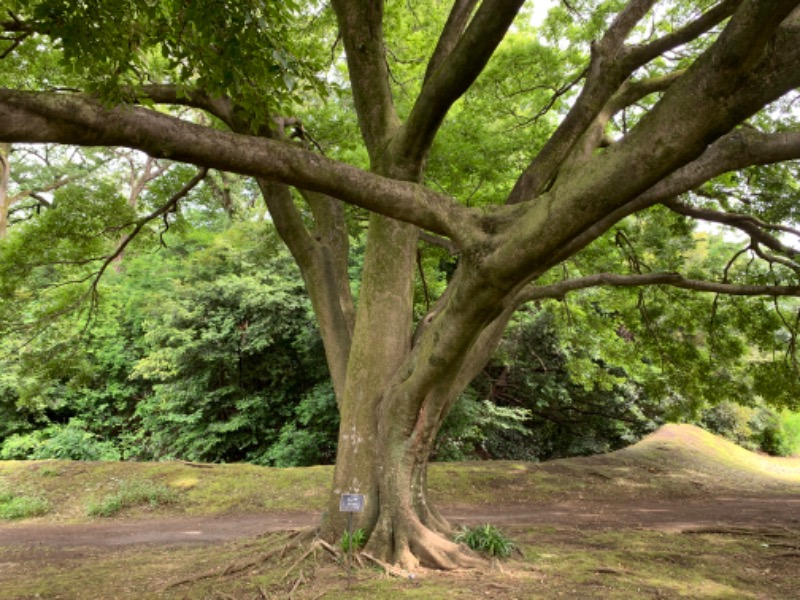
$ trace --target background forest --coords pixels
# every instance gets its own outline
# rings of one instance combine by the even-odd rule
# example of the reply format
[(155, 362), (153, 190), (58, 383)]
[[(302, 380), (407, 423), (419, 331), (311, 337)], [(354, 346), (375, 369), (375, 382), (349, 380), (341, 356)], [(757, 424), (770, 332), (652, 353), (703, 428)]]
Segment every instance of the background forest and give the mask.
[[(242, 461), (279, 466), (326, 464), (334, 461), (338, 418), (321, 342), (299, 272), (246, 181), (212, 172), (168, 213), (144, 222), (140, 236), (106, 264), (102, 275), (81, 257), (106, 255), (119, 244), (116, 223), (148, 217), (185, 175), (177, 165), (161, 164), (133, 153), (62, 155), (52, 147), (42, 156), (23, 146), (15, 147), (10, 195), (19, 199), (9, 213), (9, 232), (0, 244), (3, 302), (0, 365), (0, 459), (39, 458), (141, 460)], [(699, 423), (746, 446), (784, 455), (796, 452), (800, 443), (800, 417), (786, 409), (796, 404), (797, 382), (790, 357), (782, 358), (793, 339), (783, 312), (759, 299), (722, 298), (660, 288), (586, 291), (563, 300), (532, 303), (516, 316), (493, 358), (461, 398), (440, 432), (435, 453), (436, 460), (499, 459), (541, 460), (608, 451), (632, 443), (667, 420)], [(643, 217), (632, 217), (580, 259), (596, 264), (620, 259), (666, 263), (687, 255), (691, 270), (719, 271), (738, 243), (721, 231), (697, 231), (667, 211), (654, 211)], [(430, 296), (445, 284), (457, 259), (442, 248), (419, 246), (416, 302), (423, 315)], [(631, 238), (646, 239), (654, 251), (648, 258), (629, 255)], [(359, 271), (364, 240), (353, 238), (352, 271)], [(75, 171), (70, 177), (50, 175), (49, 164)], [(355, 224), (365, 218), (355, 210), (349, 215)]]

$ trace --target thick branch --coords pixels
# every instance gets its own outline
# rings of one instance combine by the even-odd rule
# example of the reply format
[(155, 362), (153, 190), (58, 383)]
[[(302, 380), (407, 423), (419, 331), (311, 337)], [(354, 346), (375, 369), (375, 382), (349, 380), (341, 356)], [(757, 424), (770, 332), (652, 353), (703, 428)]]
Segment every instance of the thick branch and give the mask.
[(544, 286), (527, 286), (516, 298), (516, 305), (519, 306), (529, 301), (541, 299), (561, 299), (568, 293), (584, 289), (603, 286), (614, 287), (633, 287), (657, 285), (665, 285), (695, 291), (740, 296), (800, 296), (800, 285), (790, 286), (746, 285), (712, 282), (688, 278), (676, 273), (656, 273), (625, 275), (602, 273), (585, 277), (562, 281), (558, 283)]
[(711, 10), (683, 29), (664, 39), (661, 46), (650, 45), (625, 51), (621, 44), (637, 20), (644, 16), (652, 2), (631, 2), (609, 29), (603, 39), (592, 47), (592, 55), (585, 86), (567, 116), (517, 182), (506, 203), (514, 204), (535, 198), (546, 190), (556, 176), (562, 162), (607, 103), (634, 71), (654, 58), (653, 53), (657, 47), (661, 52), (694, 39), (726, 18), (738, 3), (730, 0)]
[(461, 37), (479, 0), (455, 0), (447, 21), (441, 34), (438, 40), (437, 45), (428, 63), (424, 79), (426, 82), (430, 77), (441, 65), (444, 60), (452, 51)]
[[(546, 264), (547, 269), (571, 256), (590, 243), (613, 225), (629, 215), (658, 203), (669, 204), (675, 197), (694, 189), (713, 178), (724, 173), (750, 166), (770, 164), (800, 158), (800, 133), (790, 133), (766, 134), (750, 128), (741, 128), (726, 135), (710, 146), (699, 158), (673, 173), (653, 187), (622, 206), (610, 212), (562, 246), (550, 256)], [(773, 249), (772, 244), (764, 244)]]
[(245, 122), (241, 122), (236, 118), (234, 104), (228, 97), (213, 97), (203, 90), (199, 89), (180, 89), (174, 84), (150, 84), (143, 87), (138, 91), (151, 101), (158, 104), (166, 104), (196, 108), (205, 111), (221, 120), (233, 130), (241, 133), (246, 132), (248, 128)]
[(564, 159), (560, 168), (560, 176), (567, 175), (589, 160), (597, 149), (611, 144), (606, 135), (606, 127), (613, 117), (619, 112), (644, 97), (653, 93), (666, 90), (683, 74), (682, 70), (668, 75), (636, 81), (626, 81), (598, 114), (593, 122), (582, 136), (574, 145), (568, 156)]
[(401, 159), (416, 165), (427, 152), (443, 119), (452, 105), (472, 84), (481, 72), (512, 24), (524, 0), (484, 0), (468, 27), (453, 49), (441, 62), (441, 66), (431, 73), (425, 83), (406, 124), (403, 128), (399, 151)]
[(743, 127), (724, 136), (713, 144), (698, 158), (672, 174), (643, 195), (643, 199), (649, 203), (666, 202), (683, 193), (687, 192), (724, 173), (758, 165), (765, 165), (785, 161), (800, 159), (800, 132), (764, 133), (749, 127)]
[(631, 47), (628, 52), (631, 60), (640, 65), (645, 64), (668, 51), (688, 43), (706, 33), (732, 15), (743, 0), (725, 0), (680, 29), (646, 44)]
[(670, 87), (675, 81), (683, 75), (684, 71), (680, 70), (669, 74), (640, 80), (628, 80), (620, 89), (609, 101), (606, 110), (612, 117), (619, 112), (651, 94), (664, 91)]
[(283, 142), (215, 130), (142, 108), (134, 107), (105, 108), (90, 98), (80, 95), (18, 92), (0, 89), (0, 138), (12, 142), (50, 142), (79, 145), (125, 146), (138, 149), (156, 158), (165, 158), (242, 174), (273, 179), (308, 190), (327, 194), (347, 202), (458, 240), (477, 232), (478, 214), (447, 197), (413, 183), (397, 181), (355, 168)]
[(383, 0), (333, 0), (332, 5), (337, 17), (340, 33), (344, 42), (350, 79), (358, 121), (373, 163), (378, 162), (386, 143), (398, 128), (399, 122), (392, 98), (383, 36)]

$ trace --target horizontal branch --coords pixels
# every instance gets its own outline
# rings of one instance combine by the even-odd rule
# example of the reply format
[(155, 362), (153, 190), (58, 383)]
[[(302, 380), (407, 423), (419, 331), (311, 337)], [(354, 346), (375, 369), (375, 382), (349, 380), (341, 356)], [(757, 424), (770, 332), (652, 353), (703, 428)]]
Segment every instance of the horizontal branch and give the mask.
[(653, 273), (625, 275), (602, 273), (584, 277), (566, 280), (550, 285), (541, 286), (531, 285), (522, 290), (516, 299), (516, 304), (520, 305), (530, 301), (542, 299), (561, 299), (568, 293), (594, 287), (633, 287), (663, 285), (694, 291), (739, 296), (800, 296), (800, 285), (790, 286), (746, 285), (713, 282), (687, 278), (677, 273)]
[(752, 166), (766, 165), (786, 161), (800, 159), (800, 132), (764, 133), (750, 127), (743, 127), (724, 136), (707, 148), (705, 152), (695, 160), (672, 174), (645, 194), (650, 203), (663, 202), (689, 191), (722, 174)]
[(792, 257), (800, 255), (800, 251), (785, 245), (765, 230), (773, 230), (791, 234), (800, 237), (800, 231), (790, 227), (770, 224), (750, 215), (746, 215), (699, 208), (690, 206), (684, 203), (675, 200), (664, 203), (669, 209), (679, 214), (696, 219), (725, 225), (743, 231), (755, 241), (773, 250)]
[(140, 150), (156, 158), (163, 158), (245, 175), (272, 179), (308, 190), (324, 193), (349, 203), (457, 240), (477, 231), (479, 214), (448, 197), (416, 184), (389, 179), (327, 158), (285, 142), (215, 130), (140, 107), (123, 106), (109, 109), (85, 95), (38, 92), (22, 92), (0, 89), (0, 139), (10, 142), (57, 143), (87, 146), (123, 146)]

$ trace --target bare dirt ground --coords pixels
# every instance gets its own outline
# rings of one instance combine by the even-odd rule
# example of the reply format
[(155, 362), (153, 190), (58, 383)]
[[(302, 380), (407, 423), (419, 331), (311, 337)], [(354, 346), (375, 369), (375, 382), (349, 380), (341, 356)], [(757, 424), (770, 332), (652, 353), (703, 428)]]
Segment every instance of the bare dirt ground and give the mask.
[[(444, 507), (443, 514), (454, 524), (492, 523), (498, 526), (519, 528), (530, 525), (570, 526), (586, 530), (611, 529), (636, 529), (672, 532), (750, 529), (800, 530), (800, 495), (768, 497), (709, 497), (698, 499), (672, 499), (617, 503), (587, 499), (537, 505), (491, 505), (479, 507)], [(285, 512), (279, 513), (225, 515), (205, 517), (177, 517), (153, 519), (138, 519), (76, 524), (19, 524), (5, 525), (0, 528), (0, 546), (26, 546), (26, 553), (20, 557), (23, 561), (53, 560), (74, 554), (76, 549), (128, 546), (132, 545), (211, 544), (263, 535), (272, 532), (312, 527), (321, 519), (319, 512)]]

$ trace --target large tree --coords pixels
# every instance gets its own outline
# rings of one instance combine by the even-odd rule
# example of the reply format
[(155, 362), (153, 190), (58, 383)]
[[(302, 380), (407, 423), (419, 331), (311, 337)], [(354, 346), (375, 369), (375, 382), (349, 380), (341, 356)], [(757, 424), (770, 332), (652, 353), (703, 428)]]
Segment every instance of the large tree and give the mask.
[[(790, 105), (800, 84), (800, 3), (796, 0), (734, 0), (687, 2), (681, 0), (571, 1), (555, 8), (544, 29), (533, 28), (523, 0), (454, 0), (448, 14), (435, 1), (386, 6), (382, 0), (331, 0), (337, 34), (327, 30), (328, 8), (258, 1), (12, 0), (3, 19), (5, 68), (0, 93), (0, 141), (134, 148), (151, 156), (208, 168), (255, 177), (277, 228), (302, 271), (322, 335), (341, 418), (336, 469), (322, 535), (337, 537), (345, 525), (338, 508), (340, 492), (365, 493), (366, 508), (357, 521), (369, 534), (368, 550), (401, 566), (453, 567), (474, 561), (447, 538), (449, 526), (427, 499), (426, 466), (438, 428), (463, 388), (483, 366), (515, 310), (533, 299), (558, 297), (589, 286), (673, 286), (715, 294), (800, 296), (798, 252), (781, 236), (799, 233), (790, 224), (768, 223), (770, 198), (739, 204), (727, 200), (733, 192), (708, 183), (722, 174), (800, 158), (800, 137)], [(693, 278), (687, 273), (631, 269), (563, 277), (561, 266), (624, 218), (660, 204), (683, 216), (737, 227), (750, 238), (749, 254), (769, 265), (755, 281), (723, 273), (718, 281)], [(428, 171), (453, 158), (435, 144), (453, 131), (485, 135), (484, 171), (516, 171), (510, 186), (496, 183), (478, 207), (467, 185), (450, 184), (450, 193), (434, 190)], [(368, 169), (327, 157), (315, 149), (309, 120), (321, 127), (347, 127), (343, 120), (324, 125), (325, 106), (309, 99), (324, 88), (338, 89), (355, 112), (360, 138), (349, 143), (366, 151)], [(459, 258), (448, 284), (423, 317), (415, 318), (412, 297), (420, 242), (446, 247)], [(367, 243), (356, 303), (348, 276), (347, 204), (369, 211)], [(493, 129), (485, 108), (492, 96), (497, 114), (514, 117), (515, 127)], [(334, 64), (343, 49), (349, 84), (322, 60), (329, 54)], [(791, 207), (790, 190), (773, 185), (774, 201)], [(61, 64), (37, 62), (60, 52)], [(192, 107), (196, 112), (167, 111), (167, 106)]]

